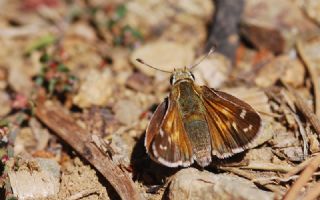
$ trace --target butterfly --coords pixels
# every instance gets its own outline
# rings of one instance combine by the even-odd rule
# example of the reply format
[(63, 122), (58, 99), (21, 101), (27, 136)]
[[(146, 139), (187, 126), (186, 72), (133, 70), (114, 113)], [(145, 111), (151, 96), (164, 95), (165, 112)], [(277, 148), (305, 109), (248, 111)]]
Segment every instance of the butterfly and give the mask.
[[(171, 90), (168, 97), (157, 107), (150, 121), (146, 130), (145, 143), (145, 147), (148, 154), (153, 160), (168, 167), (176, 167), (180, 166), (187, 167), (196, 162), (199, 166), (204, 167), (208, 166), (212, 161), (213, 156), (222, 159), (226, 158), (250, 148), (250, 144), (256, 137), (260, 131), (261, 127), (261, 119), (259, 115), (250, 105), (239, 99), (227, 93), (210, 88), (206, 86), (199, 86), (195, 84), (195, 78), (191, 71), (198, 63), (189, 68), (185, 67), (176, 69), (171, 73), (170, 84), (171, 82)], [(138, 58), (137, 61), (150, 67), (154, 68)], [(212, 48), (207, 56), (213, 52)]]

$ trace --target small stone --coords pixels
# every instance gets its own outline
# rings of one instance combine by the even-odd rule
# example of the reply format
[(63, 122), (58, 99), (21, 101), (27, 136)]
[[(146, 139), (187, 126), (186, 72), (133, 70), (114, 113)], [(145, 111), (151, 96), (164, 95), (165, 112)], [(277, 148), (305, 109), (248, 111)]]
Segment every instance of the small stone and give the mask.
[(303, 85), (305, 80), (305, 68), (300, 60), (296, 59), (289, 61), (289, 65), (286, 69), (281, 79), (283, 81), (286, 83), (291, 85), (296, 88)]
[(302, 62), (295, 58), (293, 59), (289, 58), (287, 55), (283, 55), (277, 57), (265, 65), (264, 65), (255, 78), (255, 82), (258, 86), (263, 87), (268, 87), (273, 85), (280, 79), (284, 81), (285, 83), (290, 84), (293, 86), (300, 86), (304, 83), (305, 73), (305, 67), (304, 69)]
[(32, 130), (34, 136), (37, 141), (37, 145), (36, 149), (39, 150), (43, 150), (47, 147), (50, 137), (49, 131), (41, 126), (40, 122), (35, 119), (37, 118), (31, 118), (29, 122), (29, 125)]
[(314, 0), (306, 0), (302, 1), (304, 2), (303, 8), (304, 8), (307, 14), (310, 18), (314, 20), (320, 25), (320, 1)]
[(153, 90), (152, 83), (152, 79), (144, 74), (139, 72), (136, 72), (129, 76), (126, 82), (126, 84), (128, 87), (137, 91), (148, 93), (152, 91)]
[(174, 200), (197, 199), (195, 200), (208, 199), (214, 200), (225, 199), (238, 199), (257, 200), (255, 199), (263, 200), (274, 199), (274, 195), (270, 192), (267, 192), (259, 189), (251, 182), (243, 178), (226, 174), (215, 174), (205, 171), (200, 171), (196, 169), (192, 168), (187, 168), (179, 171), (174, 177), (170, 185), (168, 195), (169, 199)]
[(18, 93), (25, 94), (23, 95), (28, 96), (33, 92), (31, 92), (33, 88), (33, 84), (31, 80), (31, 77), (28, 76), (27, 69), (19, 62), (21, 61), (17, 61), (17, 63), (11, 63), (16, 65), (9, 68), (9, 73), (8, 82), (11, 87)]
[(280, 131), (275, 130), (275, 133), (272, 140), (270, 140), (270, 143), (276, 148), (282, 148), (289, 147), (294, 145), (298, 145), (300, 144), (299, 140), (295, 137), (294, 133), (290, 132), (286, 130), (278, 130)]
[(130, 58), (131, 62), (141, 71), (147, 75), (152, 76), (156, 74), (157, 70), (151, 68), (140, 63), (136, 61), (137, 58), (141, 59), (145, 62), (161, 70), (164, 70), (172, 72), (175, 68), (180, 68), (191, 65), (194, 58), (195, 52), (190, 46), (177, 43), (170, 41), (163, 41), (159, 40), (159, 41), (152, 42), (138, 48), (133, 52)]
[(77, 77), (81, 77), (82, 73), (82, 72), (86, 72), (84, 68), (90, 69), (95, 68), (100, 65), (103, 61), (103, 59), (99, 53), (96, 45), (92, 45), (92, 42), (88, 42), (87, 40), (82, 37), (66, 36), (61, 42), (61, 47), (63, 50), (63, 56), (65, 59), (64, 63)]
[(303, 55), (303, 59), (305, 63), (306, 64), (318, 70), (319, 70), (320, 62), (320, 53), (319, 55), (320, 49), (320, 35), (318, 34), (314, 35), (312, 35), (308, 37), (301, 41), (300, 46), (300, 48), (298, 48), (299, 54)]
[(72, 25), (71, 26), (68, 30), (67, 35), (73, 37), (80, 37), (90, 42), (95, 42), (96, 40), (96, 34), (92, 27), (87, 24), (83, 22), (79, 22)]
[(106, 135), (109, 135), (113, 133), (118, 129), (119, 129), (120, 125), (119, 121), (115, 118), (114, 114), (109, 109), (105, 108), (91, 107), (90, 109), (86, 110), (85, 111), (83, 116), (84, 122), (86, 125), (86, 129), (92, 134), (97, 135), (102, 137)]
[(308, 135), (310, 149), (311, 153), (315, 153), (320, 151), (320, 144), (318, 139), (316, 135), (312, 134), (310, 135)]
[(282, 151), (287, 157), (290, 161), (296, 162), (300, 162), (304, 160), (304, 158), (303, 151), (301, 147), (285, 147), (287, 148), (283, 148)]
[(139, 117), (142, 112), (141, 108), (134, 102), (129, 100), (118, 100), (120, 101), (116, 102), (113, 108), (115, 115), (116, 119), (120, 121), (122, 123), (126, 125), (131, 125), (139, 120)]
[(17, 155), (24, 155), (28, 153), (32, 150), (37, 146), (37, 141), (34, 135), (33, 134), (32, 129), (28, 127), (24, 127), (26, 128), (22, 128), (18, 133), (16, 138), (14, 142), (14, 154)]
[(73, 99), (73, 103), (78, 106), (82, 108), (86, 108), (92, 106), (105, 106), (108, 102), (108, 100), (112, 94), (113, 90), (112, 83), (112, 75), (110, 70), (106, 69), (101, 72), (97, 70), (91, 70), (87, 75), (87, 76), (81, 85), (78, 93)]
[(241, 29), (243, 34), (252, 44), (260, 49), (267, 49), (275, 53), (280, 53), (288, 51), (295, 43), (295, 40), (301, 35), (317, 29), (316, 25), (307, 19), (301, 9), (295, 4), (294, 4), (289, 1), (283, 1), (271, 0), (267, 1), (261, 0), (246, 0), (245, 3), (244, 13), (242, 18)]
[[(37, 158), (38, 159), (28, 161), (26, 165), (30, 167), (20, 167), (18, 171), (11, 169), (8, 173), (9, 178), (12, 189), (14, 196), (20, 199), (33, 199), (49, 197), (58, 193), (60, 185), (60, 168), (59, 164), (55, 161), (51, 159)], [(34, 166), (31, 170), (30, 166)]]
[(248, 151), (249, 152), (245, 155), (245, 159), (252, 161), (250, 162), (254, 161), (267, 162), (271, 162), (273, 155), (272, 148), (268, 147), (264, 147), (266, 148), (254, 149), (252, 149)]
[(231, 61), (226, 57), (221, 54), (217, 53), (214, 53), (214, 54), (202, 61), (195, 69), (193, 73), (194, 73), (196, 80), (197, 83), (201, 85), (207, 85), (208, 87), (215, 88), (219, 88), (227, 79), (228, 73), (230, 72), (231, 66)]

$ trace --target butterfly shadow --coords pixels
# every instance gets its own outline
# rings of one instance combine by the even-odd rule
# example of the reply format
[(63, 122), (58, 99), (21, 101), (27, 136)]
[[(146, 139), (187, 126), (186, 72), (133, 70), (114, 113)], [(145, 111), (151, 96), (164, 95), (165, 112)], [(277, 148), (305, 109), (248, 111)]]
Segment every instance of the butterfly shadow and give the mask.
[[(184, 167), (171, 168), (160, 164), (152, 160), (148, 155), (144, 146), (145, 133), (143, 133), (136, 143), (133, 149), (130, 161), (131, 167), (132, 165), (133, 180), (138, 181), (146, 185), (154, 186), (157, 185), (163, 185), (167, 179), (176, 173)], [(220, 159), (214, 156), (212, 157), (212, 161), (210, 165), (204, 168), (195, 163), (190, 166), (202, 171), (202, 170), (206, 170), (210, 171), (214, 173), (219, 173), (219, 167), (224, 166), (239, 166), (244, 165), (244, 158), (247, 152), (245, 151), (234, 155), (228, 158)]]

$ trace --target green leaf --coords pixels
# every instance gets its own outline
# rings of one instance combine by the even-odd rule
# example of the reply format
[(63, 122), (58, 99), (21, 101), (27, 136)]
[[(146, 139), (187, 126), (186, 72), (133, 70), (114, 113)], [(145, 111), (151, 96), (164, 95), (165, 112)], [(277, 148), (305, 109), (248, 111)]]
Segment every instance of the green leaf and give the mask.
[(141, 32), (139, 30), (135, 29), (132, 28), (131, 31), (132, 35), (137, 39), (142, 40), (143, 38)]
[(37, 50), (42, 49), (52, 44), (56, 41), (56, 38), (52, 35), (46, 35), (38, 39), (29, 45), (26, 50), (26, 54), (28, 55), (34, 51)]
[(44, 76), (37, 76), (35, 80), (35, 83), (40, 86), (42, 86), (43, 85), (45, 80), (44, 81)]
[(4, 127), (9, 125), (9, 123), (8, 119), (0, 119), (0, 127)]
[(73, 89), (74, 88), (70, 85), (66, 84), (63, 86), (63, 91), (66, 92), (71, 92)]
[(77, 81), (79, 79), (77, 77), (73, 75), (69, 75), (68, 77), (70, 81)]
[(118, 21), (111, 19), (107, 22), (107, 26), (109, 30), (112, 29), (112, 28), (116, 23)]
[(69, 69), (63, 64), (59, 64), (57, 68), (58, 71), (61, 72), (69, 72)]
[(49, 61), (51, 57), (51, 56), (48, 55), (50, 54), (44, 53), (45, 54), (41, 55), (40, 60), (41, 63), (45, 63)]
[(118, 19), (120, 19), (124, 18), (127, 12), (127, 10), (124, 4), (120, 5), (116, 8), (116, 14)]
[(132, 26), (127, 25), (123, 28), (123, 32), (130, 32), (134, 38), (135, 37), (137, 39), (141, 39), (143, 38), (141, 33), (140, 31), (136, 29), (131, 27)]
[(49, 82), (48, 89), (50, 95), (52, 95), (56, 86), (56, 85), (58, 81), (56, 78), (52, 78)]

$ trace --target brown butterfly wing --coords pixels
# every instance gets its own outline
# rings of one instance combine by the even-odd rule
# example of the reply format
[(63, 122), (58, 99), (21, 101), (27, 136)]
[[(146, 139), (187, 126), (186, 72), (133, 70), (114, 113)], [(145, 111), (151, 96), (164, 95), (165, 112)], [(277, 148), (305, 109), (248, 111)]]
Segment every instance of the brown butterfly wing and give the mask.
[(188, 166), (193, 163), (192, 153), (192, 149), (186, 134), (180, 114), (178, 109), (179, 109), (174, 100), (169, 98), (159, 105), (154, 114), (152, 118), (146, 131), (146, 135), (145, 144), (147, 151), (152, 159), (160, 163), (169, 167)]
[(261, 119), (257, 112), (249, 105), (241, 100), (229, 94), (211, 89), (203, 85), (201, 88), (202, 99), (206, 110), (206, 118), (210, 130), (212, 141), (212, 154), (213, 154), (220, 158), (225, 158), (249, 148), (250, 143), (257, 135), (260, 130), (261, 124)]

